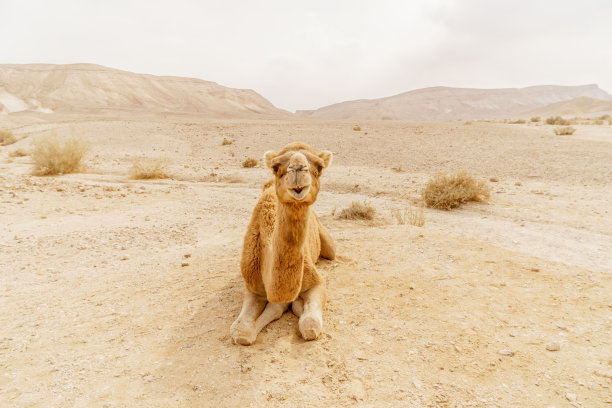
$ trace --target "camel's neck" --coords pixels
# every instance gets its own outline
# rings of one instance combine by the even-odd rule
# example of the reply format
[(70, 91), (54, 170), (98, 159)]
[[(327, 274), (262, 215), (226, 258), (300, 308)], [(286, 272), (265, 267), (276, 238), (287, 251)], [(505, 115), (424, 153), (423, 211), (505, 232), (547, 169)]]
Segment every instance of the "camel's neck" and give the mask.
[(291, 302), (298, 296), (301, 288), (303, 273), (303, 248), (306, 237), (310, 211), (308, 205), (296, 206), (287, 206), (278, 202), (275, 225), (271, 244), (272, 254), (269, 267), (265, 274), (264, 279), (268, 300), (274, 303)]

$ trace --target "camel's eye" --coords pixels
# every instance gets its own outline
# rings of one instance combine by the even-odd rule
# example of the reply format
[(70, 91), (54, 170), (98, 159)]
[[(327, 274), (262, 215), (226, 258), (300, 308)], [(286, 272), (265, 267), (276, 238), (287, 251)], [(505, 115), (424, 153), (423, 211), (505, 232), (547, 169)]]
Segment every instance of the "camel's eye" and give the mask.
[(273, 170), (275, 174), (277, 174), (279, 170), (280, 166), (280, 164), (275, 164), (277, 165), (272, 166), (272, 170)]

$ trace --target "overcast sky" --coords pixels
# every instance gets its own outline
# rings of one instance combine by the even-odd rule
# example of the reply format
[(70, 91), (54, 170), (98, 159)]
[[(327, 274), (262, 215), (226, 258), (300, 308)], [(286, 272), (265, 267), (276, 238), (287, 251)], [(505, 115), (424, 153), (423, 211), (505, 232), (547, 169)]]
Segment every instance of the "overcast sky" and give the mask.
[(254, 89), (278, 107), (290, 110), (315, 108), (347, 100), (388, 96), (427, 86), (488, 87), (521, 87), (539, 84), (574, 85), (596, 83), (608, 92), (612, 92), (612, 0), (502, 1), (485, 0), (369, 1), (298, 1), (284, 0), (262, 1), (204, 1), (60, 0), (54, 1), (0, 0), (0, 63), (65, 63), (88, 62), (135, 72), (194, 77), (217, 82), (223, 86)]

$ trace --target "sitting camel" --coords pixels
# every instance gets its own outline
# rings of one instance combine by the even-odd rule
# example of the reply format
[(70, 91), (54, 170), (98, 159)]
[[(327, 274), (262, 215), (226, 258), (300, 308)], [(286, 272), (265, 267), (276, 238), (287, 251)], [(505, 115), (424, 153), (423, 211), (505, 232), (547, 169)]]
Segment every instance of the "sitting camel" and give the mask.
[(323, 170), (331, 164), (333, 153), (326, 151), (317, 154), (311, 147), (303, 143), (295, 142), (286, 146), (278, 153), (271, 151), (265, 153), (265, 165), (272, 170), (275, 177), (264, 185), (262, 195), (255, 207), (244, 241), (241, 265), (241, 272), (247, 288), (240, 314), (229, 330), (235, 343), (249, 345), (255, 341), (258, 334), (267, 324), (281, 317), (291, 304), (293, 314), (299, 317), (299, 330), (304, 339), (312, 340), (318, 337), (322, 329), (322, 311), (326, 297), (325, 281), (314, 266), (319, 257), (335, 259), (335, 247), (331, 237), (310, 207), (316, 201), (320, 186), (319, 178)]

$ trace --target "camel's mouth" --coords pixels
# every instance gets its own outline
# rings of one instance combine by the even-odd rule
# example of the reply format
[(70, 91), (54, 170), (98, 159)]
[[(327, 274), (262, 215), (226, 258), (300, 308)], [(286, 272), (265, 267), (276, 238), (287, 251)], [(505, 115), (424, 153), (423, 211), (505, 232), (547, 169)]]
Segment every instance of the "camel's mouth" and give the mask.
[(288, 192), (291, 197), (299, 201), (304, 199), (308, 193), (310, 189), (310, 186), (307, 186), (303, 187), (296, 187), (288, 189)]

